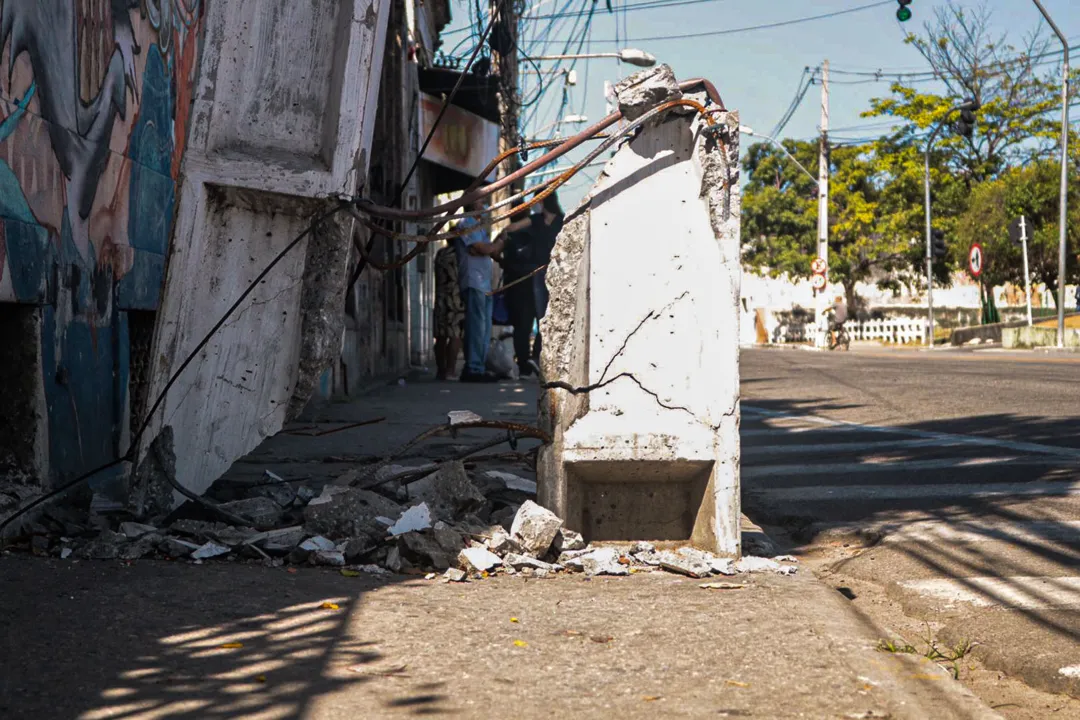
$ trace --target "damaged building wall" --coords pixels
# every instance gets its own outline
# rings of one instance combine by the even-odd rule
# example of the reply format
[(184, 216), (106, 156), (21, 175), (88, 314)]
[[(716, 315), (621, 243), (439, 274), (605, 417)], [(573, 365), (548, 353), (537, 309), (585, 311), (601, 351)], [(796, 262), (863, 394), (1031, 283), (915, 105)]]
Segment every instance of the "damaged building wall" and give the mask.
[[(0, 475), (11, 471), (41, 487), (56, 484), (116, 458), (128, 449), (132, 404), (144, 396), (149, 347), (142, 331), (158, 310), (164, 264), (171, 235), (179, 165), (184, 150), (191, 95), (204, 20), (201, 2), (148, 0), (0, 0), (0, 324), (6, 349), (0, 359), (5, 396), (3, 441), (12, 462), (0, 458)], [(114, 495), (122, 491), (121, 471), (94, 480), (94, 488)]]
[[(206, 5), (206, 34), (191, 120), (191, 132), (183, 165), (175, 235), (154, 344), (150, 397), (155, 397), (228, 308), (280, 251), (309, 226), (314, 216), (334, 208), (337, 195), (356, 195), (366, 178), (389, 7), (388, 0), (219, 0)], [(238, 458), (249, 452), (302, 407), (340, 351), (348, 250), (353, 225), (345, 213), (322, 222), (259, 283), (257, 287), (179, 376), (142, 440), (143, 452), (167, 426), (172, 429), (176, 481), (193, 492), (202, 492)]]
[[(609, 162), (600, 181), (561, 232), (547, 277), (552, 299), (541, 329), (545, 338), (543, 379), (589, 390), (548, 389), (541, 400), (541, 420), (555, 442), (541, 449), (538, 462), (539, 502), (565, 519), (567, 527), (592, 540), (689, 540), (703, 549), (729, 555), (739, 555), (738, 327), (739, 259), (738, 122), (736, 113), (711, 112), (716, 125), (709, 128), (704, 117), (673, 112), (645, 125)], [(678, 97), (672, 76), (670, 97)]]

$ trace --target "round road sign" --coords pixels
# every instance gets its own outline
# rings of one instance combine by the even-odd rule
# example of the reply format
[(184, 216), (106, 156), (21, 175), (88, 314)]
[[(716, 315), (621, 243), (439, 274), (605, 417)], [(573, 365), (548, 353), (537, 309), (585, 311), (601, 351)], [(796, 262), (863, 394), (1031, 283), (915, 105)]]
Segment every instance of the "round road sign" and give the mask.
[(983, 249), (977, 242), (971, 246), (969, 253), (969, 270), (974, 277), (980, 276), (983, 270), (984, 262)]
[(811, 268), (814, 274), (823, 275), (827, 269), (827, 263), (823, 258), (819, 257), (812, 260)]
[(817, 274), (812, 277), (812, 285), (813, 289), (819, 291), (824, 289), (826, 285), (826, 280), (823, 275)]

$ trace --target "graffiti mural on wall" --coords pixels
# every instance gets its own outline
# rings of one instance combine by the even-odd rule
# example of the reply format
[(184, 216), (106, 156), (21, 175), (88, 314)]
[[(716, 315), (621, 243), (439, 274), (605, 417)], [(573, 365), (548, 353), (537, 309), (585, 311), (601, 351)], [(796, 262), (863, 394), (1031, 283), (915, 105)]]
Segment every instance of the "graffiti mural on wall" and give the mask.
[(170, 234), (200, 29), (201, 0), (0, 0), (0, 301), (41, 305), (43, 318), (41, 360), (48, 416), (50, 476), (65, 477), (114, 458), (127, 439), (129, 343), (128, 312), (156, 310)]

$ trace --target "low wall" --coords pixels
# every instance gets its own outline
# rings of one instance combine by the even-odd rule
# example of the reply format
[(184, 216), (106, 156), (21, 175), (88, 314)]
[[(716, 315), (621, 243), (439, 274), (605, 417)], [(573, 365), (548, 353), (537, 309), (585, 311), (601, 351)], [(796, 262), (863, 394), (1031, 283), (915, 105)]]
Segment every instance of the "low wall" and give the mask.
[[(1001, 330), (1002, 344), (1004, 348), (1010, 349), (1044, 347), (1054, 347), (1057, 343), (1057, 332), (1055, 327), (1025, 327), (1009, 327)], [(1066, 329), (1064, 339), (1064, 347), (1075, 348), (1080, 348), (1080, 330), (1072, 329)]]

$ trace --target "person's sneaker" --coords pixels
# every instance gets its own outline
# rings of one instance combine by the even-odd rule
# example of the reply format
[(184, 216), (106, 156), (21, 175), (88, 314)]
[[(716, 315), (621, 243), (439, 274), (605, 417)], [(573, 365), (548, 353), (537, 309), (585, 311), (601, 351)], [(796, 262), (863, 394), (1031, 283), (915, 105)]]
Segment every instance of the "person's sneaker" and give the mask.
[(472, 383), (496, 383), (498, 380), (495, 376), (488, 373), (476, 373), (468, 371), (464, 371), (459, 378), (459, 382)]
[(520, 378), (525, 378), (535, 374), (535, 370), (531, 364), (523, 364), (518, 366), (518, 374)]

